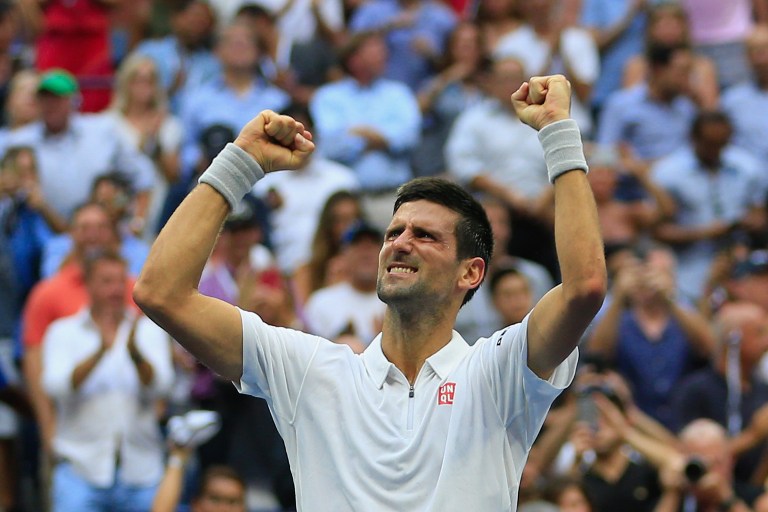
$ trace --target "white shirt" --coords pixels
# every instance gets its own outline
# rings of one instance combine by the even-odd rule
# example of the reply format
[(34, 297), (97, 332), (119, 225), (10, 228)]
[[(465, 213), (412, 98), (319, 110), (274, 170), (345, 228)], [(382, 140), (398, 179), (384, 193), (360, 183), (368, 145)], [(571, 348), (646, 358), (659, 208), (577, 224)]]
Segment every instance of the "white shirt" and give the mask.
[(121, 480), (130, 485), (144, 486), (158, 483), (162, 477), (164, 448), (155, 413), (155, 400), (169, 392), (173, 378), (169, 336), (146, 317), (140, 320), (136, 333), (136, 344), (142, 355), (153, 368), (153, 379), (149, 387), (142, 387), (134, 364), (131, 360), (127, 348), (127, 340), (133, 319), (127, 318), (120, 324), (113, 347), (108, 350), (76, 391), (72, 389), (72, 374), (77, 366), (97, 351), (101, 344), (100, 334), (90, 315), (90, 310), (86, 308), (75, 315), (58, 320), (49, 327), (43, 341), (43, 387), (56, 402), (56, 431), (53, 443), (56, 454), (70, 462), (77, 474), (96, 487), (110, 487), (114, 482), (116, 457), (120, 458)]
[[(586, 84), (594, 84), (600, 73), (600, 55), (594, 39), (586, 29), (578, 27), (566, 27), (560, 35), (559, 52), (551, 57), (551, 44), (538, 36), (531, 26), (523, 25), (500, 39), (493, 53), (495, 59), (518, 58), (525, 66), (526, 76), (535, 76), (572, 73), (573, 77)], [(585, 106), (577, 97), (573, 95), (571, 105), (571, 117), (576, 120), (582, 133), (587, 134), (591, 132), (592, 126), (591, 116)]]
[(357, 291), (351, 284), (345, 282), (323, 288), (311, 294), (307, 302), (304, 312), (307, 324), (311, 332), (328, 339), (335, 339), (351, 323), (354, 328), (354, 334), (364, 343), (373, 339), (380, 330), (380, 326), (386, 310), (386, 306), (378, 297), (376, 291), (366, 292)]
[(282, 272), (288, 274), (309, 260), (311, 253), (311, 246), (317, 227), (319, 216), (328, 198), (334, 193), (341, 190), (353, 191), (359, 189), (357, 178), (353, 171), (347, 167), (322, 157), (313, 157), (307, 167), (302, 170), (270, 173), (258, 182), (252, 191), (258, 196), (264, 198), (270, 190), (274, 189), (282, 200), (281, 206), (271, 211), (270, 220), (272, 229), (271, 237), (277, 256), (278, 263)]
[(529, 198), (538, 197), (549, 185), (543, 151), (535, 130), (524, 124), (505, 106), (500, 105), (496, 99), (488, 99), (468, 109), (458, 117), (452, 129), (446, 144), (445, 153), (449, 173), (463, 183), (467, 183), (479, 175), (485, 175)]
[(577, 349), (556, 369), (549, 381), (540, 380), (527, 366), (527, 320), (482, 339), (471, 347), (456, 333), (445, 347), (427, 359), (412, 388), (402, 373), (384, 357), (378, 336), (362, 355), (354, 355), (349, 347), (296, 331), (268, 326), (255, 314), (242, 311), (244, 363), (242, 380), (236, 384), (241, 392), (266, 398), (286, 446), (296, 487), (298, 509), (316, 512), (377, 511), (495, 512), (516, 510), (518, 487), (527, 455), (553, 400), (573, 379), (578, 357)]
[(151, 160), (129, 144), (119, 135), (113, 116), (106, 114), (83, 115), (72, 114), (67, 130), (59, 134), (51, 135), (46, 133), (43, 123), (39, 121), (9, 133), (5, 148), (15, 145), (29, 145), (34, 148), (38, 161), (38, 171), (43, 195), (50, 206), (68, 220), (76, 207), (88, 199), (94, 179), (100, 175), (115, 171), (123, 172), (130, 180), (135, 191), (150, 191), (154, 182), (154, 169)]

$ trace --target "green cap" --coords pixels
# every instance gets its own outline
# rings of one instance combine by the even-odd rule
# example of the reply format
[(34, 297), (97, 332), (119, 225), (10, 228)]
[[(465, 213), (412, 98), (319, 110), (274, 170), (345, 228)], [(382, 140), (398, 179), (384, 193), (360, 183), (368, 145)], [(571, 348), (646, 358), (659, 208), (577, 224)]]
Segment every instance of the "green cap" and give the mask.
[(37, 90), (39, 92), (47, 92), (59, 96), (70, 96), (78, 92), (78, 85), (74, 76), (66, 70), (60, 69), (50, 69), (41, 75), (39, 84)]

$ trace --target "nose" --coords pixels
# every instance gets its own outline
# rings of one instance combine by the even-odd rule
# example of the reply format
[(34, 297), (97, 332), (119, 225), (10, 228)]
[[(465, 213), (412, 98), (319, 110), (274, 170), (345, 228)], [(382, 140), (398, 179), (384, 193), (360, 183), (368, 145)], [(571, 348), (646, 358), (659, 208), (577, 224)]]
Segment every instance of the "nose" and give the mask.
[(393, 251), (398, 252), (405, 253), (409, 253), (412, 248), (413, 234), (408, 230), (404, 230), (395, 238), (391, 242), (391, 247)]

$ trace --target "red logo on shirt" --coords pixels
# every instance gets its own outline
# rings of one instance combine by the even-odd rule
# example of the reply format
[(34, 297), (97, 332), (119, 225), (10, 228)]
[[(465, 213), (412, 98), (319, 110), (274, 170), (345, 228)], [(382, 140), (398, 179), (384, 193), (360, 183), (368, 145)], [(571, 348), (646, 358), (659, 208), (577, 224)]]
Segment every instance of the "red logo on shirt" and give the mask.
[(438, 405), (450, 405), (453, 403), (454, 399), (455, 388), (456, 384), (451, 382), (447, 382), (439, 388), (438, 399)]

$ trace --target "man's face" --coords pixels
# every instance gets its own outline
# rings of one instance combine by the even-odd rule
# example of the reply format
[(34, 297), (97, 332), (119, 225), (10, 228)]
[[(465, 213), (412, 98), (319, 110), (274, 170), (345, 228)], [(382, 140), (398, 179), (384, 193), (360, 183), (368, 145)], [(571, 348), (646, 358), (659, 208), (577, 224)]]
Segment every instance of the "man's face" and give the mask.
[(119, 261), (103, 260), (99, 260), (95, 265), (86, 283), (91, 303), (95, 307), (99, 307), (112, 310), (121, 310), (124, 306), (128, 283), (126, 267), (124, 263)]
[(110, 219), (106, 211), (102, 208), (98, 206), (88, 206), (78, 212), (73, 221), (70, 231), (75, 249), (81, 254), (97, 250), (105, 249), (113, 244), (115, 240), (115, 236)]
[(511, 108), (510, 98), (511, 94), (517, 90), (524, 80), (523, 76), (524, 72), (521, 63), (514, 59), (507, 59), (494, 63), (490, 72), (485, 80), (486, 88), (489, 94), (500, 102), (506, 107)]
[(508, 274), (499, 281), (494, 290), (492, 299), (495, 307), (501, 314), (505, 324), (519, 323), (532, 308), (533, 303), (528, 283), (523, 275), (515, 274)]
[(238, 23), (227, 28), (222, 34), (216, 45), (216, 53), (220, 60), (224, 68), (230, 68), (240, 70), (245, 70), (254, 69), (258, 61), (259, 55), (256, 38), (252, 30), (243, 23)]
[(50, 132), (57, 133), (66, 129), (72, 109), (72, 97), (68, 96), (60, 96), (46, 92), (42, 92), (38, 94), (41, 116), (46, 128)]
[(345, 253), (348, 268), (351, 274), (352, 281), (364, 287), (372, 287), (377, 283), (378, 265), (378, 258), (382, 245), (380, 239), (374, 239), (372, 235), (366, 235), (353, 242), (346, 248)]
[(176, 36), (184, 45), (195, 46), (203, 43), (210, 35), (213, 28), (213, 17), (211, 9), (205, 2), (199, 1), (191, 4), (184, 10), (174, 15), (171, 19), (171, 26), (173, 31)]
[(243, 488), (239, 482), (228, 478), (217, 477), (208, 481), (206, 488), (202, 493), (200, 497), (194, 501), (192, 508), (193, 512), (245, 512), (245, 493)]
[(669, 63), (665, 66), (659, 67), (655, 76), (663, 95), (669, 98), (685, 93), (689, 88), (692, 64), (692, 57), (691, 52), (685, 49), (680, 49), (675, 51)]
[(728, 144), (730, 140), (732, 132), (731, 127), (724, 123), (713, 123), (705, 123), (701, 128), (700, 133), (693, 139), (694, 150), (697, 156), (702, 163), (709, 166), (715, 166), (719, 164), (721, 153)]
[(754, 317), (745, 322), (741, 329), (741, 357), (743, 361), (748, 361), (752, 362), (757, 361), (768, 351), (768, 318), (760, 317)]
[(362, 74), (375, 78), (382, 76), (386, 69), (388, 57), (388, 52), (385, 41), (380, 37), (374, 36), (366, 39), (348, 60), (350, 72), (355, 76)]
[(446, 207), (423, 200), (404, 203), (395, 214), (386, 232), (384, 243), (379, 256), (379, 266), (377, 290), (380, 299), (390, 305), (395, 303), (415, 300), (423, 304), (440, 304), (451, 300), (457, 292), (457, 283), (461, 264), (457, 259), (457, 243), (455, 231), (459, 215)]
[(505, 251), (511, 237), (512, 229), (509, 211), (502, 204), (490, 202), (483, 204), (483, 207), (490, 223), (494, 240), (494, 246), (500, 248), (501, 251)]

